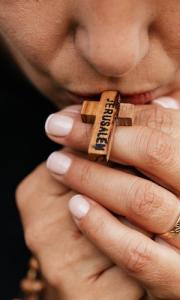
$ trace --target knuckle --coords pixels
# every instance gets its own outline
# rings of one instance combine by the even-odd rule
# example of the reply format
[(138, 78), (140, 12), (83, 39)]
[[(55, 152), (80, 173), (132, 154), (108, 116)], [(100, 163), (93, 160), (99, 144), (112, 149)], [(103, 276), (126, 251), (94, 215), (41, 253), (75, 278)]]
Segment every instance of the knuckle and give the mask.
[(44, 229), (40, 222), (33, 224), (29, 224), (25, 230), (24, 237), (25, 235), (25, 241), (28, 248), (33, 252), (37, 252), (38, 248), (39, 250), (39, 245), (42, 245), (43, 243), (44, 233)]
[(141, 242), (137, 244), (137, 241), (135, 245), (132, 245), (132, 241), (127, 248), (125, 253), (125, 266), (128, 272), (135, 273), (143, 273), (148, 267), (148, 266), (151, 262), (151, 250), (148, 243), (146, 242)]
[(38, 239), (38, 238), (30, 228), (29, 228), (27, 229), (26, 229), (24, 234), (25, 242), (28, 248), (32, 251), (34, 251), (34, 250), (36, 247), (36, 242)]
[(154, 106), (152, 110), (148, 116), (147, 119), (147, 126), (161, 130), (163, 130), (165, 127), (166, 129), (166, 133), (168, 129), (168, 131), (169, 135), (172, 131), (173, 129), (173, 117), (171, 112), (166, 109), (163, 108), (159, 106)]
[(135, 182), (135, 184), (131, 187), (130, 194), (131, 192), (130, 198), (132, 199), (130, 203), (130, 209), (132, 213), (143, 217), (144, 218), (148, 217), (150, 215), (155, 215), (153, 214), (157, 212), (157, 210), (161, 205), (160, 197), (157, 195), (157, 191), (153, 183), (146, 181), (148, 182), (146, 182), (140, 186), (139, 182)]
[(48, 283), (51, 287), (60, 289), (62, 287), (64, 279), (64, 273), (63, 275), (60, 267), (58, 263), (56, 263), (56, 264), (52, 262), (52, 263), (48, 265), (47, 270), (45, 269), (43, 273)]
[(69, 278), (74, 274), (74, 270), (78, 269), (79, 263), (81, 266), (83, 258), (85, 262), (85, 259), (79, 254), (73, 255), (68, 252), (69, 253), (64, 253), (63, 257), (59, 257), (59, 253), (54, 254), (54, 258), (47, 258), (46, 262), (44, 262), (43, 271), (43, 273), (46, 279), (51, 286), (55, 288), (60, 288), (60, 286), (64, 285), (69, 284)]
[(16, 202), (17, 205), (20, 211), (26, 206), (28, 200), (31, 200), (32, 198), (33, 193), (35, 189), (35, 186), (37, 189), (38, 178), (41, 178), (41, 174), (45, 174), (44, 173), (43, 171), (47, 169), (45, 169), (45, 164), (43, 163), (37, 167), (36, 168), (33, 172), (26, 176), (18, 185), (15, 192)]
[(165, 167), (165, 166), (170, 166), (174, 159), (175, 150), (174, 145), (170, 140), (169, 137), (160, 132), (156, 132), (152, 131), (148, 140), (145, 154), (146, 162), (151, 167), (156, 167), (157, 165)]
[(25, 181), (23, 180), (17, 187), (15, 193), (15, 197), (17, 206), (19, 209), (20, 211), (22, 207), (23, 207), (24, 201), (24, 195)]

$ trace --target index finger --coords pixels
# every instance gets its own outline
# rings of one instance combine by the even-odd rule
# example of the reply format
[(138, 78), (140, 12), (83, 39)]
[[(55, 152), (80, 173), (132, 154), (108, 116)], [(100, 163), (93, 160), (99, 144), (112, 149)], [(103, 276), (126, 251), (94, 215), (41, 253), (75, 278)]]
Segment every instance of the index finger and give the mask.
[(70, 201), (69, 207), (74, 218), (79, 227), (88, 237), (96, 245), (118, 265), (122, 265), (129, 274), (140, 281), (153, 295), (159, 299), (179, 299), (180, 291), (179, 281), (180, 279), (180, 274), (179, 270), (180, 264), (179, 255), (172, 249), (156, 243), (152, 240), (141, 233), (125, 226), (103, 207), (92, 200), (82, 195), (75, 195)]
[[(49, 138), (57, 143), (65, 145), (75, 149), (86, 151), (88, 147), (90, 140), (92, 129), (92, 125), (83, 123), (82, 122), (80, 114), (81, 106), (77, 105), (75, 106), (71, 106), (59, 112), (49, 116), (46, 122), (45, 128), (47, 134)], [(180, 127), (180, 114), (179, 110), (169, 109), (154, 105), (136, 105), (134, 111), (135, 115), (134, 122), (134, 126), (139, 126), (146, 127), (157, 130), (169, 135), (174, 138), (180, 139), (180, 130), (176, 130)], [(123, 127), (117, 127), (115, 132), (120, 132)]]

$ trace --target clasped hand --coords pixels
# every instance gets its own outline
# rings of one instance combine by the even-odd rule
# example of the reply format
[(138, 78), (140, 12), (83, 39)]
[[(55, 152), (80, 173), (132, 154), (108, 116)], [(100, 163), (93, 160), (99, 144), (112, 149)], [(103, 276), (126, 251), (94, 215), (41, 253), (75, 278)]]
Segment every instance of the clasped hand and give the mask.
[[(180, 190), (180, 111), (171, 109), (167, 109), (151, 105), (147, 106), (136, 106), (135, 126), (131, 127), (117, 127), (111, 154), (111, 160), (119, 164), (126, 164), (134, 167), (147, 176), (144, 178), (92, 162), (76, 154), (67, 153), (63, 151), (54, 153), (49, 157), (47, 165), (56, 179), (80, 194), (72, 198), (70, 202), (70, 209), (78, 226), (88, 238), (116, 264), (122, 267), (133, 277), (142, 283), (153, 296), (162, 299), (180, 299), (180, 258), (179, 254), (180, 244), (180, 234), (170, 234), (169, 232), (175, 225), (180, 215), (180, 204), (179, 200)], [(86, 151), (90, 140), (91, 132), (91, 126), (81, 122), (77, 106), (77, 112), (72, 113), (68, 108), (61, 113), (50, 117), (46, 126), (50, 137), (57, 142), (80, 151)], [(61, 115), (70, 127), (70, 118), (73, 118), (72, 129), (68, 130), (68, 125), (62, 136), (56, 136), (56, 129), (61, 126), (60, 121)], [(132, 225), (123, 224), (116, 216), (125, 216)]]
[[(180, 299), (180, 258), (179, 254), (180, 244), (180, 234), (169, 234), (170, 230), (174, 227), (180, 215), (180, 205), (179, 201), (180, 191), (180, 114), (178, 110), (168, 109), (152, 105), (136, 106), (135, 112), (136, 116), (134, 127), (120, 127), (116, 129), (111, 156), (111, 160), (119, 167), (114, 169), (88, 160), (86, 155), (91, 133), (91, 125), (83, 124), (80, 117), (80, 106), (69, 107), (60, 112), (50, 116), (46, 124), (46, 131), (52, 140), (74, 150), (72, 151), (63, 150), (51, 154), (47, 162), (48, 172), (45, 166), (41, 166), (21, 184), (17, 192), (18, 204), (22, 217), (27, 242), (32, 251), (36, 254), (40, 261), (43, 273), (47, 279), (59, 292), (60, 297), (66, 295), (65, 299), (126, 299), (131, 300), (140, 299), (146, 290), (148, 299)], [(121, 165), (132, 166), (138, 170), (139, 174), (133, 174), (124, 170)], [(69, 207), (77, 227), (73, 223), (67, 209), (67, 202), (70, 198)], [(79, 298), (74, 295), (78, 289)], [(97, 278), (93, 283), (89, 278)], [(71, 285), (71, 291), (66, 288)]]

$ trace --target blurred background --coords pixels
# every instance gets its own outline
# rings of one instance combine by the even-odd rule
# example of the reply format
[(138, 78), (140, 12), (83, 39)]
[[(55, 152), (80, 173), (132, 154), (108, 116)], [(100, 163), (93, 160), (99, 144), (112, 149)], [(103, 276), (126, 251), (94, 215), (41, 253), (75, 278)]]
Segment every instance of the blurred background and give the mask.
[(53, 151), (56, 146), (48, 140), (44, 132), (44, 124), (48, 115), (55, 111), (55, 107), (45, 98), (28, 82), (10, 59), (8, 54), (0, 50), (0, 120), (0, 206), (0, 272), (1, 276), (0, 285), (0, 299), (7, 300), (20, 296), (19, 287), (19, 283), (27, 271), (28, 261), (30, 254), (25, 246), (21, 224), (15, 201), (15, 193), (16, 187), (21, 180), (35, 168), (38, 164), (46, 159), (49, 153)]

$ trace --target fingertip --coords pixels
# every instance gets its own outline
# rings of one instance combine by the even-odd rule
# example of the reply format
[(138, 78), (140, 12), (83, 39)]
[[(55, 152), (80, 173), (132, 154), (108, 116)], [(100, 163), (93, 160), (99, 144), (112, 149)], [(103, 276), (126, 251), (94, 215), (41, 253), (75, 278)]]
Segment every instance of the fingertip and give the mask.
[(71, 167), (72, 161), (71, 157), (64, 152), (60, 151), (56, 151), (52, 153), (51, 153), (47, 160), (46, 165), (48, 170), (49, 170), (54, 173), (61, 175), (65, 175), (65, 174), (69, 169)]
[(165, 108), (179, 110), (180, 108), (180, 103), (178, 102), (179, 101), (171, 97), (161, 97), (159, 98), (158, 98), (152, 101), (152, 103), (163, 107)]
[(69, 106), (60, 111), (56, 113), (50, 114), (47, 119), (45, 123), (45, 131), (47, 134), (48, 135), (63, 137), (67, 136), (71, 131), (73, 127), (74, 122), (74, 118), (76, 114), (80, 113), (81, 107), (80, 105), (71, 105), (73, 106)]
[(49, 135), (63, 137), (67, 136), (71, 131), (73, 127), (74, 120), (71, 117), (57, 113), (58, 114), (51, 114), (48, 118), (45, 124), (45, 129), (47, 134)]
[(76, 195), (72, 197), (69, 202), (69, 209), (73, 217), (79, 220), (85, 217), (88, 213), (90, 209), (90, 201), (89, 203), (88, 199), (81, 195)]
[(49, 123), (50, 123), (52, 118), (53, 118), (55, 114), (53, 114), (55, 113), (51, 114), (47, 117), (44, 128), (45, 128), (45, 131), (48, 135), (49, 133)]

